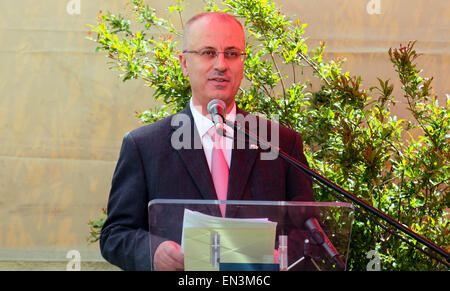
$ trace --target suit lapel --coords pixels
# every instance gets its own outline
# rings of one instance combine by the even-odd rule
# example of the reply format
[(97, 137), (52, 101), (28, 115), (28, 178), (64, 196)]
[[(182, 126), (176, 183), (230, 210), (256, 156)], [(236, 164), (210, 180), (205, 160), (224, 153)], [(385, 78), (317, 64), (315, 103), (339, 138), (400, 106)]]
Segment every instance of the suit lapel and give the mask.
[[(239, 149), (237, 146), (237, 141), (236, 137), (238, 137), (236, 130), (235, 129), (234, 135), (235, 137), (230, 170), (228, 189), (228, 200), (242, 200), (244, 194), (244, 190), (247, 183), (249, 179), (251, 171), (253, 167), (260, 150), (255, 149), (251, 149), (248, 142), (246, 140), (244, 149)], [(248, 113), (238, 108), (236, 116), (240, 115), (247, 116)], [(256, 128), (250, 128), (246, 127), (253, 133), (257, 133)], [(239, 123), (239, 117), (235, 120)], [(240, 126), (246, 126), (244, 123)]]
[[(182, 161), (184, 166), (187, 170), (198, 189), (203, 199), (210, 200), (217, 200), (217, 197), (211, 175), (201, 143), (201, 140), (196, 127), (194, 121), (189, 105), (177, 114), (183, 114), (190, 118), (183, 120), (190, 120), (189, 124), (176, 125), (172, 125), (173, 131), (177, 130), (182, 126), (187, 126), (191, 128), (185, 132), (191, 133), (191, 148), (187, 147), (176, 150)], [(234, 146), (232, 156), (229, 178), (227, 200), (242, 200), (245, 188), (249, 179), (251, 171), (259, 154), (259, 149), (251, 149), (248, 142), (246, 141), (244, 149), (238, 149), (236, 137), (238, 136), (235, 130)], [(220, 216), (219, 207), (212, 207), (215, 209), (210, 209), (215, 215)], [(237, 107), (237, 114), (245, 116), (249, 114)], [(257, 133), (257, 128), (248, 128), (252, 133)], [(233, 215), (227, 211), (227, 216)], [(246, 126), (244, 123), (242, 126)]]
[[(201, 143), (201, 142), (189, 105), (177, 114), (185, 114), (188, 118), (183, 118), (184, 121), (190, 120), (189, 124), (182, 124), (181, 126), (186, 126), (191, 127), (183, 132), (191, 134), (191, 147), (185, 147), (175, 151), (179, 154), (179, 155), (190, 175), (197, 187), (203, 199), (210, 200), (216, 200), (217, 198), (211, 175)], [(180, 129), (180, 126), (173, 125), (172, 126), (174, 131)]]

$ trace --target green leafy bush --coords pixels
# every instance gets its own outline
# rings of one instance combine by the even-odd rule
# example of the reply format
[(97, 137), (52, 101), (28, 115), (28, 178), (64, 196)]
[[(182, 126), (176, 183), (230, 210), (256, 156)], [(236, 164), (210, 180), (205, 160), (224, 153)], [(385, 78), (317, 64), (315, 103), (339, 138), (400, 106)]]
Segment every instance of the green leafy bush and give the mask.
[[(255, 0), (227, 0), (220, 3), (207, 0), (205, 10), (222, 10), (234, 15), (243, 22), (247, 33), (245, 79), (236, 97), (237, 105), (249, 112), (260, 113), (269, 118), (277, 114), (280, 123), (294, 129), (302, 134), (305, 144), (305, 153), (312, 168), (357, 196), (440, 246), (450, 246), (448, 222), (445, 210), (450, 207), (448, 191), (450, 125), (449, 116), (450, 97), (445, 105), (440, 105), (431, 87), (432, 78), (421, 77), (415, 62), (418, 56), (413, 42), (389, 50), (389, 56), (399, 77), (404, 95), (400, 97), (407, 101), (412, 118), (404, 120), (391, 115), (391, 108), (396, 105), (391, 81), (378, 78), (379, 86), (363, 89), (360, 78), (342, 70), (343, 59), (325, 61), (323, 55), (325, 48), (324, 42), (314, 49), (308, 48), (305, 35), (306, 24), (282, 14), (273, 1)], [(142, 79), (155, 90), (153, 96), (161, 106), (139, 112), (135, 115), (145, 123), (151, 123), (183, 109), (191, 96), (188, 79), (183, 76), (178, 60), (181, 25), (177, 27), (172, 18), (182, 19), (185, 2), (177, 0), (175, 5), (168, 7), (169, 19), (158, 18), (155, 10), (140, 0), (132, 0), (129, 7), (134, 16), (133, 22), (122, 15), (100, 13), (97, 25), (92, 27), (90, 39), (97, 42), (97, 50), (108, 54), (114, 69), (119, 70), (123, 80)], [(366, 253), (373, 249), (380, 253), (382, 270), (440, 270), (446, 268), (361, 216), (357, 215), (354, 224), (350, 249), (349, 268), (353, 270), (365, 270), (368, 263)], [(318, 187), (315, 191), (317, 201), (333, 201), (337, 199)], [(320, 89), (314, 91), (306, 75), (320, 81)], [(102, 226), (95, 224), (94, 230)]]

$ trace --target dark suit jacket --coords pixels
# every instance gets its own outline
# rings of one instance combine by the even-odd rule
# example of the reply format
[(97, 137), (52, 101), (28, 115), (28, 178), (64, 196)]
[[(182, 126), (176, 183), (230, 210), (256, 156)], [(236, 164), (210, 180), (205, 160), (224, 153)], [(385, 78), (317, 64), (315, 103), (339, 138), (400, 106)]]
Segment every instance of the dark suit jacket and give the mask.
[[(157, 198), (174, 199), (217, 199), (214, 187), (203, 149), (174, 149), (171, 144), (171, 134), (181, 126), (189, 126), (193, 143), (201, 144), (189, 106), (179, 113), (189, 117), (189, 124), (172, 125), (172, 120), (176, 114), (150, 125), (147, 125), (127, 133), (124, 137), (119, 159), (113, 177), (109, 200), (107, 208), (108, 215), (101, 232), (100, 243), (101, 253), (105, 259), (125, 270), (150, 270), (149, 229), (147, 206), (150, 201)], [(314, 201), (310, 179), (291, 166), (279, 157), (274, 160), (263, 160), (259, 158), (260, 150), (251, 149), (247, 146), (243, 149), (233, 149), (230, 170), (227, 200)], [(307, 163), (304, 155), (301, 136), (293, 130), (280, 126), (279, 131), (280, 148), (301, 162)], [(237, 114), (249, 114), (237, 108)], [(270, 129), (268, 138), (270, 141)]]

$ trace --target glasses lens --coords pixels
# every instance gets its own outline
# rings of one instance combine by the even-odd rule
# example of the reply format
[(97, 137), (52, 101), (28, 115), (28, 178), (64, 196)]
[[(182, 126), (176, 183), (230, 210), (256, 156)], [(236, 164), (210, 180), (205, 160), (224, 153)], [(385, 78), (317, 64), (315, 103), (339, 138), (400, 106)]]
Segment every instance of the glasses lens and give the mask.
[(217, 56), (217, 52), (215, 50), (207, 49), (203, 49), (205, 50), (200, 50), (199, 53), (200, 56), (206, 59), (212, 59), (216, 57)]
[(229, 60), (235, 60), (240, 59), (243, 55), (244, 54), (240, 51), (236, 50), (229, 50), (222, 52), (217, 52), (216, 50), (210, 49), (203, 49), (197, 52), (203, 58), (207, 60), (211, 60), (217, 57), (221, 53), (223, 53), (225, 58)]
[(225, 51), (224, 54), (226, 58), (230, 60), (234, 60), (240, 58), (242, 54), (240, 51), (232, 50), (228, 51)]

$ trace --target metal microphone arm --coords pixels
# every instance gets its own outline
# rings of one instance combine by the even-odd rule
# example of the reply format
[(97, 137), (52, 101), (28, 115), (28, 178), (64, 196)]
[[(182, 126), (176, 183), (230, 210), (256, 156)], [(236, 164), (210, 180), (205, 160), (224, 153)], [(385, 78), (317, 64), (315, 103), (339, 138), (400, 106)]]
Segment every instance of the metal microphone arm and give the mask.
[(267, 147), (278, 151), (280, 156), (290, 164), (321, 183), (328, 188), (342, 195), (354, 203), (359, 206), (385, 221), (397, 229), (444, 257), (447, 262), (441, 261), (449, 267), (450, 267), (450, 254), (446, 251), (432, 242), (416, 233), (413, 231), (387, 215), (349, 192), (322, 176), (291, 156), (286, 153), (281, 149), (271, 144), (267, 141), (262, 139), (258, 136), (241, 127), (237, 122), (232, 122), (225, 120), (226, 124), (240, 132), (244, 133), (247, 137), (258, 143), (263, 144)]

